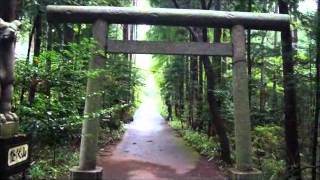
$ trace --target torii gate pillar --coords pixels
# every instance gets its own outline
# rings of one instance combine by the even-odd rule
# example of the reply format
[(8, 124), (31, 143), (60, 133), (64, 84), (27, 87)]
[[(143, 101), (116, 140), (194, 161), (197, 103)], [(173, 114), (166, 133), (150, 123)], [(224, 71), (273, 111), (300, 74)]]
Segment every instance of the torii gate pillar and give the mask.
[(261, 174), (262, 175), (261, 171), (255, 170), (252, 165), (252, 154), (251, 131), (250, 111), (249, 104), (248, 81), (247, 65), (246, 56), (246, 47), (245, 28), (241, 25), (236, 25), (232, 27), (232, 34), (233, 56), (233, 92), (234, 112), (235, 134), (235, 140), (236, 162), (236, 168), (230, 170), (230, 176), (232, 180), (262, 180)]
[[(100, 125), (99, 124), (100, 118), (95, 116), (94, 113), (99, 112), (102, 108), (103, 104), (101, 91), (103, 90), (101, 83), (103, 80), (103, 76), (100, 72), (96, 77), (89, 77), (87, 83), (86, 97), (84, 115), (85, 113), (85, 119), (83, 123), (81, 139), (80, 154), (80, 162), (78, 167), (73, 167), (70, 171), (70, 179), (73, 180), (102, 180), (103, 168), (96, 166), (96, 158), (98, 149), (97, 144)], [(105, 48), (106, 42), (106, 36), (108, 29), (108, 25), (105, 21), (98, 19), (93, 25), (93, 36), (97, 43), (96, 51), (100, 50)], [(89, 71), (92, 71), (105, 68), (105, 59), (96, 54), (89, 63)]]

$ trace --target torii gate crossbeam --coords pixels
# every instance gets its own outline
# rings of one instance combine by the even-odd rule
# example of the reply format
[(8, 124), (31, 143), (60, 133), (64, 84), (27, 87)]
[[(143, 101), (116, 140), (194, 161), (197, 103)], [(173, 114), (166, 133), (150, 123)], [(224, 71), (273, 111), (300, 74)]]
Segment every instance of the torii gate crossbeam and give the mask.
[(149, 8), (147, 9), (143, 8), (121, 7), (95, 6), (61, 6), (51, 5), (47, 7), (48, 17), (48, 21), (53, 23), (55, 22), (60, 23), (64, 22), (75, 23), (93, 23), (99, 19), (103, 20), (111, 24), (141, 24), (156, 25), (179, 26), (194, 26), (203, 27), (226, 28), (231, 28), (235, 25), (241, 25), (248, 29), (269, 30), (281, 31), (288, 27), (290, 21), (288, 15), (280, 14), (261, 13), (239, 12), (218, 11), (208, 10), (160, 8)]

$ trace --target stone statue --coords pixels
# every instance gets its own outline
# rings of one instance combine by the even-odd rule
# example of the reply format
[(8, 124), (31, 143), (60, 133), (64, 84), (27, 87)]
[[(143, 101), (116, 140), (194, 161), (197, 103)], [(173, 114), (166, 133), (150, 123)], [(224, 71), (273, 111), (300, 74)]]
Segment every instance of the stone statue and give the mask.
[(13, 94), (14, 70), (14, 63), (15, 43), (18, 29), (21, 24), (20, 22), (16, 20), (9, 23), (0, 18), (0, 86), (1, 84), (0, 93), (0, 123), (5, 123), (8, 121), (18, 121), (17, 115), (11, 112), (12, 107), (11, 102)]

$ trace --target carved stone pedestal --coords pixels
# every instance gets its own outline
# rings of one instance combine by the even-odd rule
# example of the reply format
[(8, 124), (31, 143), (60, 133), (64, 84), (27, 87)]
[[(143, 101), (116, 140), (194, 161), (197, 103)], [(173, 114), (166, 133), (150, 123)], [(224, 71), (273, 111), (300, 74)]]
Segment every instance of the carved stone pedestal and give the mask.
[(102, 180), (103, 168), (97, 166), (96, 169), (92, 170), (79, 170), (78, 167), (74, 167), (70, 169), (70, 175), (69, 179), (72, 180)]
[(229, 168), (229, 179), (232, 180), (263, 180), (262, 172), (256, 169), (254, 169), (251, 171), (241, 171), (235, 168), (231, 168), (230, 170)]
[(0, 123), (0, 137), (6, 138), (11, 137), (17, 134), (19, 130), (19, 123), (17, 122), (9, 121), (5, 123)]

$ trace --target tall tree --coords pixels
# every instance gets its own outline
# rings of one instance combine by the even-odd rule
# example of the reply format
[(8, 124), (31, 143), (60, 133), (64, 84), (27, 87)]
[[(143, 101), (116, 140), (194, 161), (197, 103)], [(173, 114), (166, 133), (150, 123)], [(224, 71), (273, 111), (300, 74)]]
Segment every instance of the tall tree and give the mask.
[[(222, 77), (222, 73), (221, 68), (222, 58), (220, 57), (213, 57), (212, 68), (214, 68), (215, 76), (215, 78), (217, 82), (216, 84), (218, 85), (221, 83)], [(214, 43), (219, 43), (221, 42), (221, 38), (222, 30), (221, 28), (215, 28), (214, 30), (213, 39)], [(208, 135), (213, 135), (213, 131), (214, 127), (213, 121), (209, 123), (208, 131)], [(214, 10), (221, 10), (221, 2), (220, 0), (217, 0), (215, 1)], [(217, 105), (220, 109), (221, 107), (221, 98), (217, 98)], [(208, 36), (204, 34), (208, 34), (207, 29), (203, 29), (203, 35), (206, 36)], [(203, 1), (202, 7), (205, 7), (205, 3)], [(207, 41), (207, 37), (206, 39), (205, 36), (203, 40)], [(204, 60), (200, 61), (203, 62), (203, 61)]]
[(320, 103), (320, 0), (318, 2), (317, 18), (316, 35), (316, 49), (317, 47), (316, 56), (316, 80), (315, 78), (316, 84), (316, 101), (314, 121), (313, 137), (312, 156), (312, 167), (313, 165), (312, 174), (312, 180), (316, 180), (317, 178), (317, 167), (316, 169), (318, 156), (317, 154), (318, 140), (318, 129), (319, 123)]
[[(229, 140), (224, 126), (224, 122), (222, 118), (218, 109), (218, 105), (216, 97), (214, 93), (215, 83), (215, 78), (214, 80), (215, 74), (213, 68), (208, 56), (203, 56), (202, 62), (203, 62), (205, 70), (205, 72), (207, 76), (207, 100), (209, 104), (209, 110), (212, 116), (214, 126), (219, 139), (221, 150), (221, 156), (223, 160), (227, 163), (231, 163), (230, 153)], [(207, 37), (207, 35), (203, 34), (205, 40)]]
[[(222, 118), (219, 110), (218, 101), (214, 92), (216, 84), (216, 73), (215, 73), (211, 62), (210, 61), (208, 56), (202, 56), (202, 62), (204, 66), (206, 75), (207, 75), (207, 98), (209, 106), (209, 110), (212, 116), (215, 129), (219, 139), (221, 150), (221, 156), (224, 161), (229, 164), (231, 163), (230, 150), (229, 140), (224, 126), (224, 121)], [(208, 32), (206, 28), (204, 28), (202, 32), (202, 41), (204, 42), (208, 42)], [(210, 7), (206, 7), (206, 5), (205, 0), (201, 0), (202, 4), (202, 9), (207, 9)], [(222, 33), (219, 33), (219, 37), (220, 35)]]
[[(40, 10), (39, 10), (37, 15), (35, 19), (35, 25), (34, 23), (35, 28), (35, 32), (34, 49), (34, 53), (33, 62), (34, 66), (37, 66), (38, 62), (39, 54), (40, 56), (41, 46), (42, 28), (42, 14)], [(32, 105), (34, 101), (37, 87), (38, 82), (36, 73), (34, 76), (32, 80), (31, 81), (29, 89), (29, 95), (28, 100), (30, 105)]]
[[(204, 66), (205, 72), (207, 79), (207, 99), (209, 106), (209, 111), (212, 117), (212, 121), (219, 140), (221, 151), (221, 157), (223, 161), (229, 164), (231, 163), (231, 157), (229, 141), (226, 130), (224, 125), (224, 121), (220, 113), (220, 112), (216, 96), (214, 92), (216, 79), (216, 75), (213, 68), (212, 64), (208, 56), (200, 56), (202, 62)], [(193, 28), (189, 27), (187, 27), (188, 30), (195, 40), (199, 42), (208, 42), (209, 38), (208, 37), (208, 32), (206, 28), (204, 28), (201, 33), (201, 31), (197, 31)], [(205, 10), (210, 8), (212, 3), (211, 1), (207, 2), (205, 0), (201, 0), (200, 2), (201, 4), (200, 8)], [(180, 7), (176, 0), (172, 0), (172, 2), (177, 9), (181, 8)]]
[[(298, 137), (297, 125), (296, 104), (296, 96), (294, 75), (294, 71), (293, 52), (291, 30), (289, 25), (286, 29), (281, 32), (282, 50), (283, 65), (284, 87), (284, 111), (285, 117), (284, 121), (285, 129), (285, 135), (287, 158), (287, 166), (291, 176), (297, 179), (301, 179), (300, 162), (299, 148)], [(278, 0), (279, 9), (279, 13), (284, 14), (289, 14), (289, 6), (287, 1), (282, 0)]]

